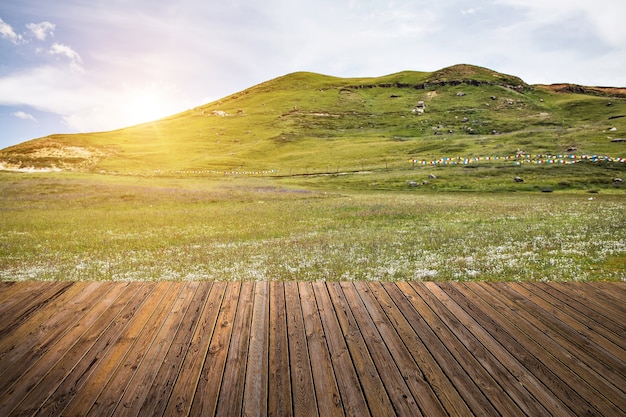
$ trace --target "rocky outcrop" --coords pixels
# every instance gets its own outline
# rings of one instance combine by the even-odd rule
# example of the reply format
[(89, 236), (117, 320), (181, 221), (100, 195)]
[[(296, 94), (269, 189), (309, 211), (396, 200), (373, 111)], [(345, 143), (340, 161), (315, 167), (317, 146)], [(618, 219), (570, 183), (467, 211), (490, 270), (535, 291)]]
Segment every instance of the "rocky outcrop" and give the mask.
[(524, 84), (514, 85), (504, 83), (489, 81), (485, 81), (470, 79), (463, 79), (461, 80), (435, 80), (417, 84), (397, 83), (365, 84), (354, 85), (343, 87), (341, 88), (350, 90), (359, 89), (384, 88), (409, 88), (423, 90), (449, 86), (467, 85), (470, 86), (498, 86), (513, 90), (517, 92), (521, 92), (529, 88)]
[(562, 84), (540, 85), (536, 85), (535, 87), (559, 93), (569, 93), (593, 95), (598, 96), (622, 98), (626, 98), (626, 88), (610, 87), (584, 86), (575, 84), (561, 83)]

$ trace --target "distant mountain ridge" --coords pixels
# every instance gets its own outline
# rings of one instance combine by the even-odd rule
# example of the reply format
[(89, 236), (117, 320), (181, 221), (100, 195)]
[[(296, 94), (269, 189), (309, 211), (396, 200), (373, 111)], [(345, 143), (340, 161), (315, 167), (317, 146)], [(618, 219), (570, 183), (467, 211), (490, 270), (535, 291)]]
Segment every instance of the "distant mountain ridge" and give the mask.
[(451, 155), (467, 157), (524, 152), (551, 153), (573, 152), (596, 153), (615, 156), (626, 156), (623, 143), (615, 140), (626, 136), (626, 88), (577, 86), (573, 84), (529, 85), (518, 77), (471, 65), (460, 64), (432, 72), (405, 71), (380, 77), (362, 78), (342, 78), (306, 72), (288, 74), (265, 82), (210, 103), (152, 122), (108, 132), (52, 135), (22, 143), (0, 151), (0, 170), (64, 170), (147, 175), (184, 170), (221, 171), (231, 170), (316, 171), (347, 169), (369, 166), (401, 166), (411, 159), (431, 159)]
[(584, 86), (576, 84), (557, 83), (548, 85), (540, 84), (534, 86), (537, 88), (543, 88), (554, 92), (597, 95), (600, 96), (611, 97), (626, 98), (626, 88), (614, 87), (590, 86)]

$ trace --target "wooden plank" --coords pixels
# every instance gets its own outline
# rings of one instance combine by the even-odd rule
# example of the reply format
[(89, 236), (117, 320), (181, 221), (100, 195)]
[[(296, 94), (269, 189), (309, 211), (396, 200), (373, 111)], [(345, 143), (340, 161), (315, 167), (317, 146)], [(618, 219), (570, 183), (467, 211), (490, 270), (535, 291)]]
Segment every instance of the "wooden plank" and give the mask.
[(199, 282), (185, 282), (169, 313), (162, 323), (161, 327), (155, 337), (153, 342), (142, 361), (140, 366), (134, 374), (122, 396), (114, 412), (115, 416), (138, 416), (148, 395), (150, 386), (155, 383), (155, 379), (168, 351), (173, 343), (178, 330), (185, 318), (185, 314), (199, 286)]
[(579, 284), (582, 288), (582, 291), (587, 294), (593, 294), (593, 298), (598, 300), (598, 304), (603, 306), (608, 305), (614, 306), (620, 312), (622, 317), (626, 316), (626, 292), (619, 289), (626, 289), (625, 283), (613, 283), (608, 287), (603, 286), (609, 283), (597, 282), (583, 282)]
[(626, 300), (626, 282), (623, 281), (619, 282), (615, 282), (597, 281), (592, 283), (588, 283), (599, 290), (612, 297), (618, 302), (623, 304)]
[(529, 343), (536, 343), (542, 350), (540, 356), (545, 363), (558, 374), (561, 379), (571, 385), (603, 415), (620, 415), (622, 412), (616, 404), (621, 401), (613, 402), (615, 398), (620, 396), (613, 386), (609, 384), (584, 362), (570, 354), (565, 348), (552, 339), (552, 333), (542, 326), (538, 327), (532, 323), (532, 315), (522, 307), (513, 302), (512, 297), (501, 290), (502, 285), (495, 283), (473, 283), (471, 289), (480, 294), (489, 303), (497, 307), (498, 312), (516, 325), (526, 335)]
[(13, 285), (17, 283), (14, 281), (0, 281), (0, 291), (1, 291), (5, 289), (13, 286)]
[[(8, 382), (9, 378), (2, 376), (5, 370), (12, 371), (14, 365), (18, 364), (22, 366), (19, 374), (23, 373), (28, 362), (33, 360), (33, 353), (41, 354), (44, 348), (41, 342), (43, 338), (52, 334), (56, 337), (67, 329), (68, 324), (74, 323), (84, 310), (84, 305), (91, 305), (85, 300), (93, 294), (92, 303), (97, 301), (97, 296), (101, 296), (104, 292), (96, 293), (97, 285), (85, 283), (78, 283), (56, 299), (46, 308), (40, 310), (29, 319), (4, 337), (0, 339), (0, 390), (1, 392)], [(25, 360), (21, 361), (17, 358), (27, 355), (29, 361)], [(68, 314), (58, 314), (58, 311), (68, 310)], [(11, 367), (6, 367), (2, 364), (15, 364)], [(70, 304), (75, 308), (69, 308)]]
[[(561, 321), (550, 312), (542, 308), (524, 294), (521, 294), (522, 288), (503, 283), (500, 287), (517, 303), (525, 308), (529, 313), (528, 318), (537, 326), (545, 329), (552, 334), (552, 338), (572, 354), (587, 363), (601, 377), (618, 388), (626, 386), (626, 364), (589, 340)], [(622, 394), (622, 401), (626, 402), (626, 397)]]
[(291, 387), (290, 383), (291, 379), (289, 363), (289, 352), (287, 332), (287, 323), (284, 286), (283, 282), (272, 282), (270, 285), (270, 294), (269, 323), (270, 327), (269, 342), (269, 360), (268, 415), (273, 417), (284, 416), (292, 414), (292, 410)]
[(128, 352), (123, 358), (121, 362), (90, 409), (88, 415), (97, 416), (108, 416), (113, 415), (118, 404), (134, 375), (141, 366), (143, 361), (153, 342), (156, 335), (161, 328), (165, 319), (170, 312), (175, 301), (179, 296), (184, 287), (184, 283), (180, 282), (164, 282), (159, 284), (164, 287), (164, 293), (161, 297), (155, 309), (150, 315), (146, 324), (137, 339)]
[(474, 415), (456, 389), (437, 362), (419, 336), (413, 329), (407, 319), (400, 310), (380, 283), (372, 283), (368, 286), (378, 301), (392, 326), (394, 327), (416, 364), (423, 373), (425, 382), (429, 384), (448, 415), (455, 416), (470, 416)]
[[(465, 310), (437, 284), (430, 282), (424, 284), (428, 289), (450, 313), (449, 320), (453, 317), (462, 325), (461, 331), (466, 345), (478, 346), (470, 349), (474, 355), (478, 357), (482, 356), (487, 357), (489, 361), (493, 358), (498, 363), (485, 366), (502, 387), (516, 403), (518, 407), (528, 415), (566, 415), (570, 412), (560, 401), (556, 400), (552, 394), (548, 394), (545, 386), (504, 347), (471, 315)], [(474, 345), (477, 340), (480, 344)]]
[(20, 298), (15, 305), (11, 306), (9, 311), (0, 312), (4, 316), (10, 314), (13, 320), (0, 321), (0, 340), (14, 330), (38, 311), (44, 308), (70, 288), (74, 284), (71, 282), (55, 282), (37, 288), (35, 291), (30, 291), (26, 298)]
[(101, 286), (95, 285), (76, 285), (54, 301), (54, 307), (38, 311), (38, 316), (33, 316), (34, 322), (32, 326), (28, 322), (21, 326), (1, 340), (2, 350), (0, 357), (0, 393), (4, 392), (26, 374), (33, 365), (52, 348), (59, 338), (84, 317), (88, 312), (87, 306), (93, 306), (105, 292)]
[[(483, 381), (483, 389), (494, 406), (498, 409), (499, 415), (509, 416), (520, 415), (521, 411), (519, 400), (524, 396), (517, 391), (511, 376), (490, 353), (442, 304), (439, 299), (433, 296), (424, 283), (416, 282), (411, 284), (419, 295), (429, 306), (439, 319), (444, 323), (447, 331), (442, 333), (447, 339), (446, 345), (450, 347), (457, 356), (468, 363), (475, 375)], [(501, 385), (499, 381), (505, 381), (505, 386)], [(538, 416), (546, 413), (539, 413)]]
[(355, 368), (353, 363), (337, 317), (325, 282), (316, 282), (311, 284), (313, 289), (316, 300), (321, 322), (326, 339), (338, 387), (343, 405), (343, 410), (346, 416), (357, 417), (370, 415), (370, 411)]
[(396, 414), (391, 401), (371, 356), (355, 319), (352, 313), (351, 307), (346, 299), (339, 283), (334, 282), (326, 284), (334, 306), (338, 321), (360, 381), (362, 389), (368, 404), (371, 414), (375, 416), (391, 416)]
[(269, 320), (269, 283), (265, 282), (256, 282), (254, 286), (254, 305), (252, 315), (252, 321), (246, 373), (242, 415), (247, 416), (257, 416), (262, 417), (267, 416), (268, 394), (268, 378), (269, 372), (268, 368)]
[[(591, 404), (584, 399), (576, 390), (571, 387), (556, 374), (553, 363), (544, 364), (540, 359), (545, 356), (545, 352), (516, 327), (514, 323), (499, 314), (498, 310), (493, 305), (470, 290), (467, 285), (456, 283), (439, 283), (440, 287), (461, 306), (487, 331), (519, 361), (528, 372), (533, 374), (545, 387), (545, 393), (548, 397), (548, 403), (559, 400), (568, 407), (577, 415), (593, 415), (597, 413)], [(540, 386), (536, 388), (533, 383), (530, 388), (542, 390)], [(542, 402), (547, 407), (558, 407), (558, 405), (549, 406)], [(540, 394), (534, 394), (538, 398), (542, 398)], [(550, 395), (554, 395), (555, 399), (550, 399)]]
[[(34, 282), (11, 282), (0, 291), (0, 316), (19, 316), (18, 312), (25, 302), (41, 293), (50, 291), (52, 287), (53, 287), (59, 284), (56, 282), (32, 281)], [(12, 310), (16, 308), (16, 312)]]
[[(64, 332), (54, 331), (36, 343), (33, 347), (30, 358), (27, 354), (20, 356), (16, 356), (14, 360), (5, 362), (10, 370), (11, 374), (5, 372), (3, 381), (7, 381), (0, 393), (0, 415), (8, 415), (11, 409), (15, 406), (29, 393), (36, 388), (36, 383), (44, 377), (72, 346), (98, 319), (125, 289), (124, 285), (102, 284), (99, 287), (99, 294), (104, 296), (97, 302), (79, 309), (77, 305), (71, 304), (67, 306), (70, 310), (68, 316), (79, 310), (82, 314), (77, 314), (74, 318), (80, 318), (71, 328)], [(64, 315), (65, 311), (61, 310), (60, 316)]]
[(94, 404), (132, 347), (134, 343), (139, 340), (150, 318), (159, 304), (169, 286), (164, 283), (155, 283), (145, 288), (152, 288), (150, 294), (137, 311), (133, 315), (132, 320), (126, 328), (118, 340), (94, 368), (89, 378), (81, 389), (77, 391), (63, 412), (65, 416), (86, 416)]
[[(269, 415), (276, 416), (304, 414), (364, 416), (381, 415), (481, 415), (516, 414), (525, 415), (626, 415), (626, 338), (623, 285), (587, 283), (326, 283), (322, 282), (262, 283), (75, 283), (49, 301), (42, 288), (59, 289), (54, 283), (40, 286), (39, 302), (28, 298), (30, 282), (0, 286), (0, 300), (21, 297), (30, 307), (11, 305), (3, 319), (8, 322), (15, 313), (19, 319), (0, 340), (0, 415)], [(303, 396), (298, 394), (299, 368), (309, 380)], [(402, 409), (402, 402), (413, 398), (415, 407)], [(507, 409), (498, 402), (510, 402), (519, 408)], [(398, 398), (406, 391), (411, 398)]]
[(414, 288), (407, 282), (399, 282), (397, 283), (383, 283), (384, 287), (401, 310), (415, 331), (422, 339), (432, 355), (438, 362), (474, 414), (479, 415), (497, 415), (498, 413), (485, 394), (481, 389), (485, 384), (485, 379), (477, 375), (470, 365), (464, 360), (465, 356), (461, 356), (460, 362), (451, 351), (453, 347), (445, 343), (450, 339), (443, 336), (448, 327), (437, 318), (428, 305), (418, 295)]
[[(607, 352), (612, 355), (621, 363), (622, 369), (617, 368), (617, 371), (623, 371), (622, 375), (626, 373), (626, 351), (611, 340), (611, 332), (607, 332), (607, 338), (596, 331), (590, 331), (588, 324), (588, 319), (584, 315), (570, 309), (565, 305), (550, 297), (542, 287), (549, 285), (534, 284), (528, 285), (521, 283), (514, 286), (515, 291), (526, 297), (540, 307), (549, 312), (561, 323), (570, 327), (592, 345)], [(594, 326), (597, 328), (601, 326)]]
[(353, 283), (343, 282), (340, 285), (351, 309), (355, 320), (361, 331), (361, 334), (377, 369), (381, 380), (384, 384), (392, 404), (397, 413), (401, 415), (412, 416), (421, 416), (422, 414), (409, 388), (391, 354), (387, 345), (383, 339), (367, 311)]
[[(56, 389), (72, 369), (96, 342), (98, 338), (107, 328), (129, 301), (138, 289), (138, 285), (128, 284), (124, 286), (113, 286), (112, 290), (116, 291), (113, 295), (114, 300), (99, 316), (93, 324), (76, 339), (69, 339), (65, 337), (59, 341), (46, 357), (38, 362), (42, 365), (45, 361), (53, 363), (52, 367), (46, 364), (46, 372), (41, 372), (39, 377), (33, 380), (30, 375), (17, 382), (25, 381), (19, 385), (22, 395), (12, 394), (23, 400), (11, 409), (10, 414), (17, 415), (33, 414)], [(2, 407), (6, 405), (5, 401), (0, 401)], [(57, 352), (63, 352), (60, 358)], [(0, 415), (4, 414), (0, 409)]]
[(56, 285), (56, 282), (39, 281), (25, 282), (6, 282), (0, 281), (5, 284), (1, 290), (0, 288), (0, 315), (14, 314), (11, 309), (22, 304), (26, 300), (32, 297), (33, 294), (38, 294), (44, 291), (49, 291), (50, 287)]
[(615, 326), (620, 329), (620, 334), (626, 333), (626, 325), (625, 314), (611, 302), (602, 301), (590, 294), (584, 291), (583, 287), (579, 285), (573, 284), (568, 285), (563, 283), (554, 283), (554, 288), (563, 293), (568, 297), (572, 298), (585, 305), (586, 309), (604, 317), (603, 321), (603, 325), (613, 327)]
[(344, 415), (341, 399), (331, 362), (327, 344), (312, 287), (310, 282), (299, 282), (298, 286), (305, 330), (311, 364), (316, 397), (320, 416), (328, 416), (332, 417)]
[(220, 310), (217, 323), (203, 367), (200, 379), (197, 386), (191, 410), (190, 415), (201, 416), (211, 416), (215, 415), (219, 397), (233, 327), (241, 286), (241, 282), (231, 282), (228, 286)]
[(376, 328), (383, 344), (386, 345), (388, 351), (391, 356), (389, 360), (397, 366), (398, 371), (405, 382), (413, 397), (416, 404), (424, 415), (435, 416), (445, 416), (447, 413), (428, 382), (395, 329), (382, 310), (382, 308), (370, 290), (370, 286), (381, 286), (378, 282), (368, 286), (366, 282), (354, 282), (354, 288), (370, 316), (369, 320)]
[(143, 404), (140, 409), (140, 414), (154, 416), (163, 415), (175, 383), (178, 377), (185, 358), (188, 353), (192, 338), (195, 331), (208, 297), (211, 287), (211, 283), (207, 282), (198, 282), (196, 291), (186, 307), (181, 323), (172, 339), (172, 343), (168, 350), (154, 379), (148, 390)]
[(164, 415), (169, 416), (187, 416), (191, 408), (194, 394), (196, 391), (204, 360), (207, 355), (212, 336), (216, 325), (219, 311), (226, 290), (227, 284), (223, 282), (217, 282), (212, 285), (210, 293), (200, 319), (178, 378), (175, 384), (166, 410)]
[(6, 301), (13, 298), (18, 294), (24, 291), (27, 285), (31, 284), (23, 282), (19, 283), (16, 281), (0, 281), (0, 306)]
[(312, 370), (308, 351), (306, 335), (297, 282), (284, 282), (286, 303), (289, 349), (290, 358), (291, 380), (293, 407), (293, 412), (294, 416), (315, 416), (319, 415), (315, 393)]
[(607, 320), (605, 316), (599, 314), (578, 301), (574, 298), (568, 296), (562, 292), (555, 289), (554, 285), (546, 283), (541, 285), (537, 283), (524, 283), (523, 285), (528, 289), (533, 291), (540, 296), (568, 314), (570, 314), (577, 318), (581, 323), (584, 323), (588, 330), (600, 334), (622, 348), (626, 350), (626, 340), (623, 335), (626, 334), (626, 328), (618, 325), (613, 321)]
[(36, 413), (41, 416), (56, 416), (63, 412), (67, 405), (78, 393), (89, 378), (94, 368), (104, 360), (111, 348), (115, 345), (128, 324), (146, 300), (154, 288), (153, 284), (136, 283), (134, 286), (137, 290), (133, 296), (119, 313), (110, 323), (108, 327), (97, 338), (95, 342), (68, 373), (55, 391), (42, 405)]
[(243, 282), (233, 326), (237, 330), (233, 332), (228, 350), (227, 361), (224, 370), (223, 379), (216, 411), (216, 416), (237, 416), (242, 413), (243, 395), (246, 373), (247, 358), (249, 347), (249, 342), (251, 329), (252, 311), (254, 296), (254, 282)]

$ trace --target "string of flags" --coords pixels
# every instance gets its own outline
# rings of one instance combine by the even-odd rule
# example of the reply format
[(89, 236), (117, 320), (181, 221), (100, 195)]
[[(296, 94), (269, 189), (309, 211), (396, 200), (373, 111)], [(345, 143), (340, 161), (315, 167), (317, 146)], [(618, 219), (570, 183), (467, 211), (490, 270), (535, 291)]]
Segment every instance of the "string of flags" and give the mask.
[(270, 175), (275, 173), (277, 171), (273, 170), (257, 170), (251, 171), (229, 170), (224, 171), (216, 170), (178, 170), (174, 171), (164, 170), (154, 170), (153, 173), (158, 175), (159, 174), (167, 174), (190, 175), (213, 175), (236, 176), (243, 176), (266, 175)]
[[(445, 157), (434, 160), (410, 159), (409, 162), (416, 166), (459, 165), (468, 165), (477, 163), (494, 162), (512, 162), (516, 165), (529, 164), (541, 165), (542, 164), (558, 164), (569, 165), (584, 162), (626, 163), (626, 157), (613, 157), (602, 155), (583, 155), (521, 154), (516, 155), (463, 157), (459, 156), (453, 157)], [(267, 170), (198, 170), (156, 170), (152, 171), (152, 175), (209, 175), (232, 176), (262, 176), (273, 175), (277, 173), (275, 169)]]
[(481, 162), (504, 161), (513, 161), (515, 165), (530, 164), (573, 164), (586, 161), (595, 162), (626, 163), (626, 158), (595, 155), (562, 155), (540, 154), (520, 154), (518, 155), (496, 156), (466, 157), (446, 157), (435, 160), (423, 160), (413, 159), (409, 160), (415, 165), (431, 166), (436, 165), (467, 165)]

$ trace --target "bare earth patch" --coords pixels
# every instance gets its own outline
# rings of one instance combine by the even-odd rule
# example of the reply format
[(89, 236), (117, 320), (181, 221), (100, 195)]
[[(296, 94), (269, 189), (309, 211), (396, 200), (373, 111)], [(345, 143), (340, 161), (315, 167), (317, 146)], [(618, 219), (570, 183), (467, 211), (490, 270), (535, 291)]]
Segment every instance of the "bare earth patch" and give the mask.
[(4, 152), (0, 154), (0, 170), (18, 172), (53, 172), (65, 170), (73, 170), (93, 165), (107, 154), (97, 149), (75, 146), (65, 146), (61, 144), (54, 143), (50, 143), (40, 148), (30, 149), (26, 152)]

